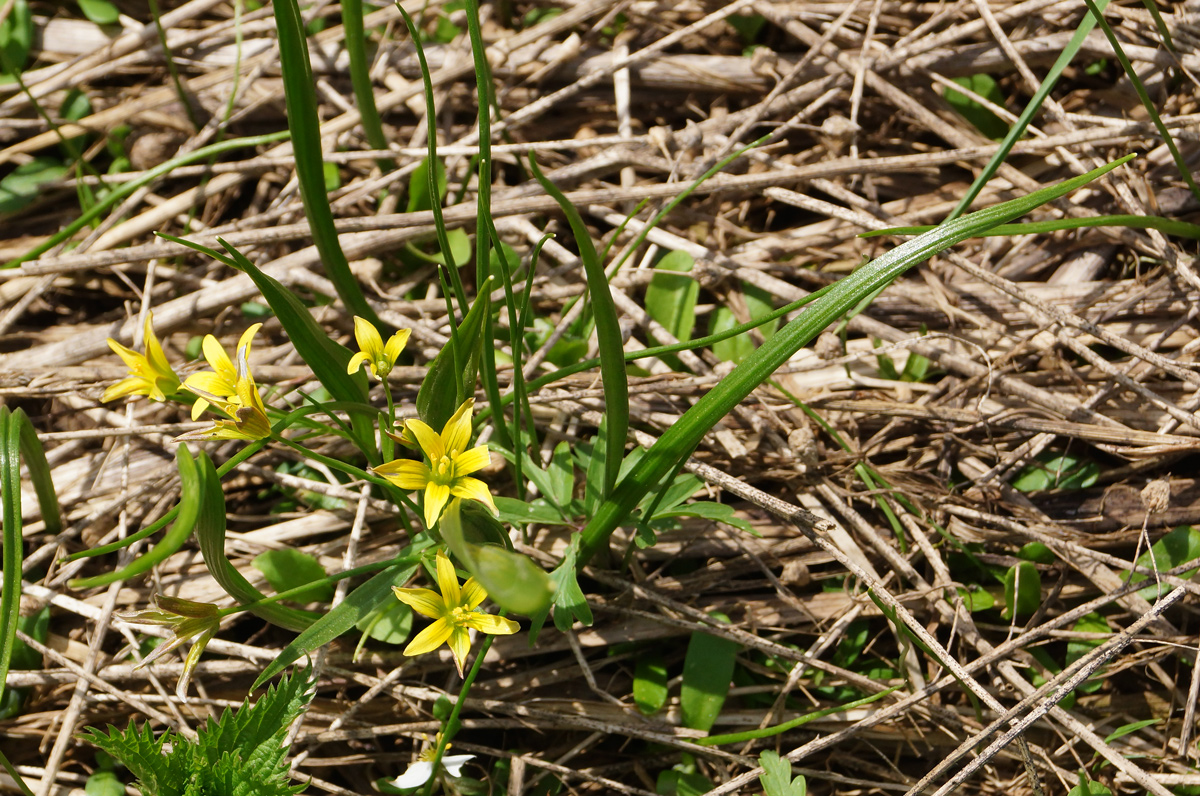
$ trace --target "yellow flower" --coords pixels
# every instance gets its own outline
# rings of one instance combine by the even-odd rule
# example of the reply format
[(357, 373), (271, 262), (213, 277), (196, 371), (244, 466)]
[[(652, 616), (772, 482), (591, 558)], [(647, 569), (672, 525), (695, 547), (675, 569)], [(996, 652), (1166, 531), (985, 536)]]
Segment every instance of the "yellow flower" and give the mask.
[(469, 629), (495, 635), (509, 635), (519, 631), (519, 625), (511, 620), (481, 612), (476, 609), (488, 594), (472, 577), (460, 589), (454, 566), (440, 549), (436, 558), (437, 582), (440, 593), (421, 588), (393, 588), (397, 598), (418, 612), (436, 621), (419, 633), (404, 650), (405, 655), (414, 656), (430, 652), (446, 643), (452, 652), (460, 677), (471, 642)]
[(186, 701), (187, 685), (204, 649), (219, 627), (220, 616), (216, 605), (156, 594), (152, 600), (154, 607), (146, 610), (118, 613), (113, 616), (127, 623), (171, 628), (171, 636), (160, 644), (134, 668), (140, 668), (146, 666), (190, 639), (194, 639), (185, 660), (183, 670), (177, 685), (176, 692), (180, 699)]
[(407, 460), (397, 460), (372, 468), (375, 472), (402, 489), (407, 490), (424, 489), (424, 518), (428, 529), (433, 527), (451, 496), (475, 500), (486, 504), (493, 512), (497, 511), (487, 486), (481, 481), (468, 475), (485, 467), (490, 459), (487, 445), (482, 445), (466, 450), (471, 432), (471, 415), (474, 399), (467, 399), (446, 424), (440, 435), (424, 422), (415, 419), (406, 421), (406, 427), (430, 461), (428, 465), (423, 462)]
[(382, 381), (386, 380), (394, 366), (412, 331), (408, 329), (400, 329), (391, 337), (385, 346), (377, 329), (368, 321), (355, 315), (355, 337), (361, 352), (354, 355), (348, 363), (347, 372), (352, 375), (365, 363), (376, 378)]
[(212, 428), (200, 429), (178, 436), (174, 441), (213, 439), (261, 440), (271, 435), (271, 428), (263, 402), (250, 372), (246, 356), (249, 345), (239, 347), (234, 395), (227, 396), (210, 393), (191, 383), (185, 383), (185, 388), (196, 394), (205, 401), (205, 405), (213, 404), (232, 419), (215, 419)]
[[(238, 396), (237, 385), (238, 373), (237, 368), (215, 336), (209, 334), (203, 339), (202, 348), (206, 360), (214, 370), (195, 373), (185, 379), (184, 387), (194, 392), (199, 396), (205, 393), (214, 394), (226, 402)], [(242, 356), (243, 348), (248, 361), (253, 338), (262, 326), (261, 322), (252, 325), (242, 334), (236, 350), (238, 358)], [(210, 403), (206, 397), (199, 397), (193, 405), (191, 415), (193, 420), (197, 420)]]
[(103, 403), (131, 394), (144, 395), (156, 401), (165, 401), (168, 395), (178, 392), (180, 381), (168, 362), (152, 327), (152, 312), (146, 312), (143, 337), (146, 353), (141, 355), (110, 337), (107, 341), (109, 346), (129, 367), (131, 375), (107, 388), (101, 399)]

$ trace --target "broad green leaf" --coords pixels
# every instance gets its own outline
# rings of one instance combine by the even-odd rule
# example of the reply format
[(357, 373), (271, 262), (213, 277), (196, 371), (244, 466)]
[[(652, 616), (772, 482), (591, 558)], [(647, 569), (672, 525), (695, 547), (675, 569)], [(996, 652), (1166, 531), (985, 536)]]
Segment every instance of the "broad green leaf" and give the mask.
[[(430, 194), (429, 165), (430, 160), (427, 156), (420, 163), (410, 176), (408, 195), (407, 212), (411, 213), (421, 211), (432, 210), (433, 204)], [(436, 166), (435, 171), (439, 203), (444, 199), (447, 193), (447, 181), (444, 164), (439, 159), (435, 161)], [(456, 261), (461, 264), (465, 259)]]
[(305, 655), (309, 655), (349, 630), (381, 606), (385, 606), (396, 599), (391, 590), (393, 586), (403, 586), (416, 570), (419, 550), (415, 547), (408, 549), (408, 560), (400, 561), (380, 572), (350, 593), (344, 600), (301, 632), (263, 671), (252, 685), (251, 690), (255, 690)]
[(968, 611), (973, 612), (988, 610), (994, 607), (995, 603), (995, 599), (991, 593), (975, 584), (971, 584), (969, 588), (958, 587), (957, 591)]
[(1136, 732), (1147, 727), (1162, 723), (1164, 719), (1158, 718), (1151, 718), (1122, 725), (1104, 738), (1106, 743), (1113, 741)]
[[(1139, 556), (1136, 565), (1140, 567), (1153, 568), (1161, 572), (1187, 563), (1200, 557), (1200, 531), (1190, 526), (1179, 526), (1155, 542), (1148, 551)], [(1142, 589), (1139, 593), (1145, 599), (1152, 600), (1171, 590), (1167, 584), (1158, 583)], [(1152, 577), (1138, 572), (1132, 576), (1132, 583), (1138, 583)], [(1121, 574), (1122, 580), (1130, 580), (1129, 572)], [(1193, 569), (1180, 577), (1190, 577), (1197, 569)]]
[[(348, 54), (350, 75), (357, 108), (360, 112), (362, 128), (370, 149), (383, 150), (388, 149), (388, 141), (384, 133), (374, 96), (374, 87), (370, 72), (371, 62), (367, 49), (367, 38), (364, 26), (364, 12), (362, 0), (344, 0), (341, 4), (345, 46)], [(380, 169), (386, 173), (394, 167), (394, 163), (384, 158), (376, 162)]]
[(293, 601), (301, 603), (316, 602), (327, 602), (332, 599), (335, 588), (332, 583), (322, 582), (327, 576), (325, 569), (314, 557), (293, 548), (283, 548), (265, 552), (255, 557), (251, 564), (264, 575), (271, 586), (276, 592), (285, 592), (312, 583), (316, 584), (310, 588), (289, 598)]
[(567, 520), (562, 517), (558, 510), (544, 500), (538, 499), (532, 502), (527, 502), (515, 499), (496, 496), (493, 499), (499, 511), (498, 519), (502, 522), (513, 524), (526, 524), (535, 523), (540, 524), (563, 525), (568, 524)]
[(1037, 207), (1087, 184), (1130, 160), (1126, 157), (1083, 175), (941, 225), (938, 229), (904, 242), (834, 284), (819, 300), (811, 303), (796, 318), (776, 332), (669, 427), (591, 517), (581, 536), (580, 561), (585, 564), (627, 518), (645, 494), (656, 486), (698, 445), (710, 429), (821, 331), (859, 303), (863, 297), (887, 285), (911, 267), (981, 231), (1016, 218)]
[(636, 659), (633, 683), (633, 697), (638, 710), (645, 715), (652, 715), (663, 708), (668, 696), (668, 674), (665, 660), (659, 651), (651, 649), (641, 651)]
[(1039, 542), (1031, 542), (1022, 546), (1016, 555), (1021, 559), (1045, 565), (1053, 565), (1057, 560), (1057, 558), (1051, 549), (1044, 544)]
[[(946, 89), (944, 98), (955, 110), (987, 137), (996, 140), (1004, 137), (1008, 130), (1008, 125), (989, 109), (975, 100), (953, 89)], [(1000, 107), (1005, 107), (1004, 99), (995, 80), (988, 74), (978, 74), (964, 77), (952, 78), (954, 82)]]
[(1034, 614), (1041, 605), (1041, 576), (1035, 565), (1029, 562), (1023, 562), (1009, 568), (1005, 576), (1004, 584), (1005, 590), (1005, 609), (1002, 615), (1006, 620)]
[(1100, 473), (1100, 467), (1093, 461), (1070, 455), (1058, 455), (1048, 451), (1021, 471), (1012, 482), (1013, 488), (1023, 492), (1029, 492), (1050, 489), (1082, 489), (1095, 485)]
[(103, 770), (96, 772), (88, 777), (84, 789), (86, 796), (124, 796), (125, 790), (124, 785), (114, 771), (108, 770)]
[(764, 750), (760, 755), (759, 762), (763, 770), (760, 780), (765, 796), (806, 796), (806, 781), (802, 774), (792, 779), (792, 764), (772, 750)]
[(88, 96), (81, 90), (77, 88), (69, 90), (60, 107), (60, 114), (62, 118), (71, 121), (77, 121), (91, 114), (93, 110)]
[(1079, 784), (1074, 787), (1068, 792), (1067, 796), (1112, 796), (1112, 791), (1101, 783), (1091, 780), (1082, 770), (1079, 774)]
[(13, 0), (4, 19), (0, 23), (0, 71), (6, 74), (22, 71), (31, 48), (34, 34), (33, 20), (27, 0)]
[(690, 340), (695, 322), (695, 307), (699, 292), (699, 283), (691, 277), (675, 275), (667, 272), (689, 273), (694, 265), (694, 258), (685, 251), (671, 251), (655, 264), (655, 272), (646, 290), (645, 307), (648, 313), (680, 342)]
[(77, 0), (80, 9), (87, 19), (98, 25), (110, 25), (119, 21), (119, 11), (115, 5), (107, 0)]
[[(748, 334), (744, 333), (712, 344), (713, 354), (722, 361), (741, 362), (754, 351), (754, 345)], [(709, 328), (709, 335), (718, 335), (736, 327), (738, 322), (732, 311), (723, 306), (719, 306), (711, 313)]]
[(390, 603), (385, 603), (355, 623), (357, 629), (364, 632), (365, 636), (389, 645), (399, 645), (406, 641), (411, 633), (413, 618), (413, 612), (410, 606), (397, 600)]
[(68, 173), (68, 168), (56, 159), (39, 157), (19, 166), (0, 181), (0, 213), (11, 213), (22, 209), (39, 196), (42, 184), (63, 178)]
[[(576, 570), (579, 538), (576, 534), (567, 546), (562, 562), (550, 574), (553, 590), (552, 604), (554, 625), (562, 632), (566, 632), (577, 620), (587, 627), (593, 623), (593, 616), (582, 591), (578, 584)], [(530, 632), (530, 645), (535, 644), (550, 608), (532, 617)]]
[[(712, 728), (723, 706), (730, 687), (737, 654), (741, 647), (732, 641), (712, 635), (703, 631), (694, 631), (691, 636), (685, 657), (680, 698), (682, 724), (686, 727), (706, 731)], [(713, 612), (712, 617), (728, 624), (728, 617)]]

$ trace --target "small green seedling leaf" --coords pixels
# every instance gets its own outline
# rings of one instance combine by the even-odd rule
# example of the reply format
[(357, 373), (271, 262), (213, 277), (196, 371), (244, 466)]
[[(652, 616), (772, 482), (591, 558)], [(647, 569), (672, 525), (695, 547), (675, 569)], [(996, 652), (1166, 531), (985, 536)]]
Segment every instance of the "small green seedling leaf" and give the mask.
[(1002, 615), (1006, 620), (1033, 614), (1041, 606), (1041, 577), (1035, 565), (1029, 562), (1023, 562), (1010, 568), (1005, 575), (1004, 585), (1005, 589), (1005, 609)]
[(639, 654), (635, 664), (633, 687), (634, 701), (639, 711), (645, 715), (652, 715), (662, 709), (668, 697), (668, 674), (664, 657), (657, 651), (648, 649)]
[[(955, 110), (987, 137), (996, 140), (1003, 138), (1008, 131), (1008, 125), (989, 109), (973, 99), (953, 89), (946, 89), (944, 98)], [(988, 74), (977, 74), (972, 76), (953, 78), (954, 82), (1000, 107), (1005, 107), (1004, 99), (994, 79)]]
[[(1072, 639), (1068, 641), (1065, 662), (1067, 668), (1085, 656), (1094, 649), (1104, 643), (1104, 639)], [(1079, 619), (1072, 628), (1073, 632), (1100, 633), (1111, 634), (1113, 631), (1103, 616), (1096, 613), (1091, 613)], [(1103, 687), (1103, 679), (1099, 673), (1079, 686), (1077, 690), (1082, 693), (1093, 693)]]
[(119, 11), (115, 5), (107, 0), (78, 0), (78, 4), (82, 12), (87, 19), (97, 25), (110, 25), (119, 21)]
[(1038, 456), (1038, 460), (1021, 471), (1012, 482), (1012, 486), (1020, 492), (1030, 492), (1056, 488), (1061, 489), (1082, 489), (1095, 485), (1100, 473), (1100, 467), (1094, 462), (1071, 455), (1059, 455), (1049, 453)]
[(1051, 549), (1044, 544), (1039, 542), (1030, 542), (1021, 547), (1017, 554), (1018, 558), (1038, 564), (1049, 565), (1056, 563), (1057, 558)]
[[(741, 647), (734, 642), (700, 631), (694, 631), (691, 636), (685, 658), (680, 699), (682, 721), (685, 727), (707, 731), (711, 729), (720, 713), (730, 687), (737, 654)], [(713, 612), (709, 615), (721, 622), (728, 623), (728, 617)]]
[(24, 208), (37, 198), (44, 183), (55, 181), (65, 176), (68, 171), (67, 167), (55, 159), (40, 157), (19, 166), (0, 181), (0, 213), (12, 213)]
[(499, 512), (497, 518), (501, 523), (520, 524), (526, 524), (535, 523), (540, 524), (561, 525), (568, 524), (556, 508), (542, 499), (527, 502), (515, 499), (497, 496), (493, 498)]
[(20, 72), (24, 66), (31, 48), (34, 34), (33, 20), (27, 0), (13, 0), (7, 14), (0, 23), (0, 67), (5, 73)]
[(760, 754), (759, 763), (764, 772), (760, 775), (760, 783), (763, 787), (765, 796), (806, 796), (807, 791), (805, 778), (801, 774), (792, 779), (792, 764), (772, 750), (765, 750)]
[[(577, 621), (588, 627), (593, 623), (593, 616), (584, 594), (577, 581), (576, 568), (579, 539), (576, 534), (566, 549), (561, 563), (549, 575), (553, 588), (552, 605), (554, 624), (559, 631), (566, 632)], [(535, 643), (550, 609), (547, 609), (532, 618), (529, 638), (531, 646)]]
[(355, 623), (355, 628), (363, 632), (365, 636), (389, 645), (399, 645), (409, 638), (412, 629), (413, 612), (410, 606), (397, 600), (390, 603), (385, 603), (372, 612)]
[[(1148, 551), (1140, 555), (1136, 563), (1139, 567), (1153, 568), (1159, 571), (1171, 569), (1200, 558), (1200, 531), (1190, 526), (1179, 526), (1154, 543)], [(1167, 584), (1158, 583), (1142, 589), (1139, 593), (1143, 598), (1150, 600), (1155, 599), (1171, 589)], [(1132, 583), (1138, 583), (1151, 577), (1141, 573), (1133, 574)], [(1197, 570), (1193, 569), (1180, 577), (1189, 577)], [(1121, 573), (1122, 580), (1129, 580), (1129, 573)]]
[(756, 537), (761, 536), (747, 520), (736, 516), (734, 507), (728, 504), (722, 504), (709, 501), (700, 501), (666, 511), (655, 513), (654, 520), (668, 518), (689, 516), (705, 519), (734, 527)]
[(77, 87), (69, 90), (60, 107), (60, 115), (64, 120), (73, 121), (78, 121), (91, 114), (93, 110), (88, 96)]
[(655, 272), (646, 291), (645, 306), (648, 313), (681, 343), (691, 339), (695, 320), (695, 307), (699, 292), (699, 282), (688, 276), (674, 275), (690, 273), (694, 265), (694, 258), (685, 251), (671, 251), (655, 264)]
[(1112, 791), (1101, 783), (1090, 780), (1082, 770), (1079, 774), (1079, 784), (1073, 788), (1068, 792), (1067, 796), (1112, 796)]
[(103, 770), (96, 772), (88, 777), (84, 789), (86, 796), (124, 796), (125, 790), (124, 785), (113, 770)]
[(971, 612), (975, 612), (988, 610), (994, 607), (995, 603), (995, 599), (991, 593), (976, 584), (971, 584), (968, 588), (958, 587), (957, 590), (967, 609)]
[[(429, 174), (429, 158), (425, 157), (410, 176), (407, 207), (407, 212), (429, 211), (433, 205), (430, 195)], [(448, 189), (444, 165), (439, 158), (436, 162), (435, 172), (440, 203), (445, 197)], [(455, 261), (461, 265), (465, 259)]]
[(333, 584), (323, 581), (327, 576), (325, 569), (314, 557), (292, 548), (283, 548), (262, 553), (253, 560), (252, 565), (264, 575), (271, 586), (276, 592), (285, 592), (312, 583), (316, 584), (309, 589), (291, 596), (292, 601), (301, 603), (314, 602), (329, 602), (335, 593)]
[(325, 161), (322, 165), (325, 189), (326, 194), (340, 189), (342, 185), (340, 171), (336, 163)]

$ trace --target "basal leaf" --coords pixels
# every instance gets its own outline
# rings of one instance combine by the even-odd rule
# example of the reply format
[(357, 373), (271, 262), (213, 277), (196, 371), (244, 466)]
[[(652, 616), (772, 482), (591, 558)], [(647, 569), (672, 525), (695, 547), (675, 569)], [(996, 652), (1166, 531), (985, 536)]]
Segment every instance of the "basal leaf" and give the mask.
[[(707, 731), (712, 728), (723, 706), (730, 687), (737, 653), (741, 647), (734, 642), (702, 631), (694, 631), (691, 636), (685, 658), (680, 698), (682, 724), (686, 727)], [(727, 623), (728, 617), (714, 613), (714, 618)]]
[(647, 649), (640, 652), (636, 660), (633, 683), (633, 697), (638, 710), (645, 715), (652, 715), (662, 709), (668, 696), (668, 674), (665, 661), (659, 650)]
[(283, 548), (265, 552), (255, 557), (252, 563), (255, 568), (262, 572), (273, 589), (277, 592), (289, 591), (309, 583), (316, 583), (313, 587), (290, 597), (292, 601), (301, 603), (314, 602), (327, 602), (332, 599), (335, 588), (332, 583), (322, 582), (328, 574), (316, 558), (293, 548)]

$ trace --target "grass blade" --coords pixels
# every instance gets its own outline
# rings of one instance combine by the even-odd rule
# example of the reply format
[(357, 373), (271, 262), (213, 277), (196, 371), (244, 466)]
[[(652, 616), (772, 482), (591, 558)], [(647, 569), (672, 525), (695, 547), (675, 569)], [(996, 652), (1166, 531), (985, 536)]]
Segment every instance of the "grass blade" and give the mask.
[(291, 133), (300, 192), (315, 244), (319, 252), (327, 274), (335, 286), (345, 306), (349, 311), (370, 321), (382, 331), (384, 327), (366, 301), (340, 245), (325, 187), (324, 170), (314, 78), (311, 67), (303, 20), (296, 0), (276, 0), (272, 3), (276, 21), (289, 129)]
[(613, 492), (623, 456), (629, 421), (628, 385), (622, 336), (615, 307), (605, 272), (586, 226), (577, 210), (557, 187), (543, 174), (531, 152), (530, 165), (536, 178), (546, 192), (558, 202), (570, 225), (584, 266), (596, 329), (602, 382), (604, 392), (609, 443), (606, 448), (604, 478), (602, 494), (606, 498)]
[(854, 307), (865, 296), (894, 280), (908, 269), (939, 252), (986, 229), (1014, 219), (1097, 178), (1132, 159), (1130, 155), (1079, 176), (1027, 195), (946, 223), (932, 231), (903, 243), (834, 284), (827, 294), (767, 340), (661, 435), (582, 530), (581, 563), (586, 563), (651, 488), (678, 464), (679, 459), (695, 448), (710, 429), (805, 344), (811, 341), (828, 325)]
[[(364, 134), (371, 149), (386, 150), (388, 146), (375, 100), (366, 50), (366, 38), (364, 29), (362, 0), (343, 0), (341, 6), (346, 48), (348, 55), (352, 86)], [(385, 159), (376, 161), (380, 169), (385, 173), (393, 169), (394, 163)]]

